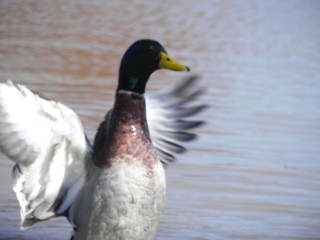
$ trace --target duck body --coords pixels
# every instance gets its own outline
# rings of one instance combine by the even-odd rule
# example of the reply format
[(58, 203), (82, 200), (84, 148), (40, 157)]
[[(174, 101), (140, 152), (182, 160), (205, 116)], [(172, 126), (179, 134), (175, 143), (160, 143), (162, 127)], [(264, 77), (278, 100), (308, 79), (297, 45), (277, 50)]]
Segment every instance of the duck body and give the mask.
[[(95, 167), (95, 173), (83, 189), (83, 193), (79, 194), (80, 199), (76, 199), (74, 209), (80, 209), (76, 215), (74, 224), (79, 230), (75, 231), (74, 239), (105, 239), (105, 236), (111, 236), (107, 239), (152, 239), (154, 235), (165, 201), (165, 189), (166, 189), (164, 168), (157, 156), (152, 144), (149, 134), (145, 111), (145, 100), (143, 95), (133, 93), (120, 90), (117, 94), (114, 109), (110, 112), (106, 121), (101, 124), (100, 129), (104, 129), (107, 132), (100, 131), (101, 134), (96, 137), (96, 142), (100, 142), (98, 138), (105, 138), (104, 145), (94, 146), (95, 152), (93, 156)], [(90, 201), (81, 201), (82, 196), (91, 196)], [(92, 203), (87, 206), (81, 205), (88, 202)], [(86, 212), (91, 213), (85, 219)], [(88, 207), (91, 208), (88, 212)]]
[[(77, 211), (73, 213), (75, 220), (73, 223), (76, 227), (74, 235), (74, 240), (84, 239), (153, 239), (164, 205), (165, 195), (165, 181), (164, 170), (160, 163), (154, 166), (154, 174), (153, 178), (148, 177), (146, 168), (138, 160), (129, 164), (119, 157), (118, 161), (108, 168), (97, 169), (97, 173), (94, 177), (83, 189), (80, 196), (79, 203), (77, 198), (74, 206)], [(89, 200), (81, 201), (83, 194), (88, 194), (84, 196), (89, 196)]]

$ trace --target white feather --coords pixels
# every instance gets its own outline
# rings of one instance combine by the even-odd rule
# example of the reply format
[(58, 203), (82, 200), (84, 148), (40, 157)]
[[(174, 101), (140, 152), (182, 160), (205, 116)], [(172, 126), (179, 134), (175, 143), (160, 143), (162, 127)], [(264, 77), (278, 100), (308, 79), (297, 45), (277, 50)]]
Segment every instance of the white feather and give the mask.
[(68, 208), (82, 187), (85, 176), (85, 158), (87, 154), (87, 149), (84, 131), (78, 116), (69, 108), (58, 102), (45, 99), (34, 93), (25, 87), (8, 81), (0, 84), (0, 144), (1, 150), (17, 164), (14, 169), (13, 175), (14, 181), (13, 188), (16, 193), (18, 199), (21, 207), (21, 227), (26, 228), (30, 226), (36, 221), (48, 219), (57, 213), (61, 214)]

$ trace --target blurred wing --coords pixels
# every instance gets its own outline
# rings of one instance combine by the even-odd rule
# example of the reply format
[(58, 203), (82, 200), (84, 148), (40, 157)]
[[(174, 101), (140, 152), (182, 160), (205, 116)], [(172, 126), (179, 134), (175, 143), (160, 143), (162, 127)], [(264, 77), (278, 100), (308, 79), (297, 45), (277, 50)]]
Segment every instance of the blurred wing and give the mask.
[(16, 193), (18, 199), (21, 207), (21, 229), (29, 227), (37, 221), (49, 219), (53, 216), (63, 214), (68, 208), (73, 201), (83, 184), (85, 179), (85, 159), (88, 154), (89, 148), (82, 125), (77, 115), (69, 108), (58, 102), (52, 101), (43, 97), (31, 91), (25, 87), (9, 81), (5, 83), (0, 83), (0, 148), (3, 153), (13, 160), (16, 164), (13, 170), (13, 188)]
[(188, 117), (192, 117), (208, 106), (204, 105), (194, 105), (193, 101), (201, 95), (203, 91), (196, 84), (198, 79), (195, 75), (186, 79), (169, 93), (155, 94), (147, 97), (146, 104), (147, 108), (146, 112), (150, 135), (154, 146), (159, 157), (160, 157), (161, 161), (165, 165), (175, 160), (175, 154), (186, 152), (186, 148), (181, 145), (184, 142), (190, 141), (196, 137), (196, 135), (187, 131), (199, 126), (205, 122), (201, 121), (188, 120)]

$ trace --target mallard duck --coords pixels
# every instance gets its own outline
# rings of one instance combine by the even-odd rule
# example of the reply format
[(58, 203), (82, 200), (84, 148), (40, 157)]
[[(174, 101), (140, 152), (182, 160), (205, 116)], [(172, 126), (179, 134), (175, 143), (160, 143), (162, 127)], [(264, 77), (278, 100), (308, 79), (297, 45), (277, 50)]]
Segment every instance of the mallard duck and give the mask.
[(200, 125), (202, 121), (187, 121), (183, 119), (200, 111), (205, 106), (183, 107), (200, 93), (191, 87), (196, 77), (190, 77), (180, 86), (168, 93), (149, 97), (144, 94), (147, 81), (153, 72), (162, 68), (178, 71), (189, 71), (189, 68), (173, 60), (159, 42), (152, 40), (139, 40), (129, 47), (122, 59), (119, 72), (119, 79), (113, 109), (109, 111), (98, 129), (93, 146), (90, 145), (78, 116), (69, 108), (61, 103), (43, 97), (24, 86), (9, 81), (0, 84), (0, 150), (16, 163), (13, 170), (13, 187), (21, 208), (21, 229), (30, 228), (34, 223), (58, 216), (65, 216), (73, 226), (72, 239), (152, 239), (155, 234), (161, 213), (164, 207), (166, 187), (164, 165), (174, 160), (174, 155), (185, 150), (181, 142), (191, 140), (195, 135), (184, 131)]

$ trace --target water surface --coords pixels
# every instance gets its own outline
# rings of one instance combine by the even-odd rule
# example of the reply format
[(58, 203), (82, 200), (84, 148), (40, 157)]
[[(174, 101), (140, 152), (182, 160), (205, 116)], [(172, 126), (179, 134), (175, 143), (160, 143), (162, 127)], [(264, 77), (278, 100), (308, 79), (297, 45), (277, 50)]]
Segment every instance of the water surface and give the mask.
[[(159, 40), (174, 58), (191, 67), (192, 72), (202, 76), (201, 83), (207, 90), (199, 101), (210, 103), (211, 108), (199, 116), (207, 121), (206, 126), (195, 131), (201, 135), (198, 140), (187, 145), (191, 150), (179, 158), (178, 163), (167, 169), (168, 192), (166, 208), (155, 239), (320, 239), (320, 53), (320, 1), (216, 1), (206, 0), (196, 1), (168, 0), (151, 3), (138, 0), (129, 2), (119, 1), (31, 1), (1, 0), (0, 5), (0, 81), (8, 79), (23, 84), (52, 98), (64, 102), (78, 113), (90, 138), (94, 136), (97, 127), (106, 112), (112, 105), (120, 58), (127, 47), (134, 41), (141, 38), (151, 38)], [(19, 215), (18, 204), (11, 190), (10, 178), (12, 163), (1, 155), (0, 164), (1, 181), (0, 222), (0, 239), (68, 239), (71, 228), (64, 219), (56, 219), (38, 224), (28, 231), (19, 232)], [(188, 74), (165, 71), (159, 71), (153, 75), (148, 86), (149, 92), (157, 92), (169, 87)]]

